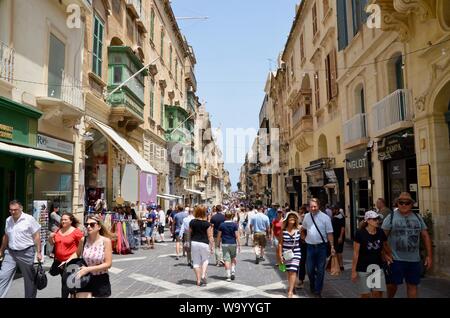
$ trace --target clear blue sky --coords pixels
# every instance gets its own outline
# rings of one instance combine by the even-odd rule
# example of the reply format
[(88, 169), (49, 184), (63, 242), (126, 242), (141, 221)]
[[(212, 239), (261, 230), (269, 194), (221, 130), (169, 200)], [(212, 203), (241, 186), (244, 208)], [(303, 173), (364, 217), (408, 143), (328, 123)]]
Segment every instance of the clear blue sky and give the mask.
[[(178, 20), (180, 29), (194, 49), (197, 60), (196, 75), (198, 86), (197, 94), (201, 100), (205, 100), (207, 109), (210, 113), (213, 127), (230, 128), (252, 128), (257, 129), (259, 125), (259, 112), (264, 96), (264, 86), (271, 64), (272, 70), (276, 70), (276, 62), (279, 54), (283, 49), (295, 15), (295, 6), (300, 0), (173, 0), (172, 5), (176, 17), (198, 17), (207, 16), (209, 20)], [(250, 146), (248, 142), (244, 149), (240, 149), (241, 155), (234, 163), (225, 163), (225, 167), (230, 173), (233, 190), (237, 188), (240, 168), (245, 158), (245, 154)], [(274, 60), (269, 63), (268, 59)]]

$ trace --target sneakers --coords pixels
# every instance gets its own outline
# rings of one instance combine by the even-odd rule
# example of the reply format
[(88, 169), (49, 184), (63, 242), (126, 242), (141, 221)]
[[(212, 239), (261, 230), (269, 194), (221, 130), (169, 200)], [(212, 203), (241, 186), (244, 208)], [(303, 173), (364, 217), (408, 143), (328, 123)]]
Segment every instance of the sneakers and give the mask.
[(255, 264), (259, 264), (260, 258), (261, 257), (256, 256)]
[(227, 282), (231, 282), (231, 277), (227, 277), (226, 280)]
[(265, 261), (265, 259), (262, 255), (260, 258), (261, 261)]
[(235, 280), (235, 274), (233, 271), (231, 274), (231, 278), (230, 276), (231, 280)]
[(206, 277), (201, 279), (201, 284), (202, 286), (206, 286), (207, 284), (207, 278)]
[(176, 256), (175, 260), (179, 260), (179, 256)]

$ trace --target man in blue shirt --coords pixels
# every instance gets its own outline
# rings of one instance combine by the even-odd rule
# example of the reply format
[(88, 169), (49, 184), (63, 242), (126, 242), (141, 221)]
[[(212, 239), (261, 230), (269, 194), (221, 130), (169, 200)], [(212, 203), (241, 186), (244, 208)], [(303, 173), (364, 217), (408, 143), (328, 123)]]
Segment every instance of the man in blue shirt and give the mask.
[(219, 249), (222, 245), (222, 252), (225, 263), (225, 267), (227, 275), (227, 281), (235, 280), (235, 268), (237, 263), (236, 260), (237, 252), (241, 251), (240, 250), (240, 246), (238, 230), (238, 224), (232, 221), (233, 217), (233, 213), (230, 211), (225, 212), (225, 221), (221, 223), (218, 230), (218, 234), (217, 238), (219, 242)]
[(267, 242), (267, 238), (270, 234), (270, 225), (269, 218), (264, 213), (262, 208), (260, 207), (255, 215), (251, 218), (250, 223), (250, 231), (253, 236), (254, 247), (256, 256), (255, 264), (259, 264), (260, 259), (264, 261), (264, 249)]
[(216, 206), (216, 214), (213, 215), (210, 222), (213, 226), (213, 233), (215, 244), (215, 250), (216, 266), (220, 266), (220, 265), (224, 264), (222, 251), (220, 247), (220, 242), (218, 239), (218, 233), (220, 225), (224, 222), (225, 222), (225, 216), (222, 211), (222, 207), (220, 205)]

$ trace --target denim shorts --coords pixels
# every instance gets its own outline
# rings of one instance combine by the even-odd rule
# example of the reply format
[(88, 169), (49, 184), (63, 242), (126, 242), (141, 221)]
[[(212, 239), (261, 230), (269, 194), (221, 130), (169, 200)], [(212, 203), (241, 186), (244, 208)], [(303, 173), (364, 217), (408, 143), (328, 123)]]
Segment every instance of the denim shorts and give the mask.
[(152, 237), (153, 233), (153, 229), (155, 228), (151, 227), (146, 227), (145, 232), (145, 237)]
[(389, 267), (390, 271), (386, 277), (386, 283), (389, 284), (402, 285), (404, 280), (407, 284), (414, 285), (419, 285), (421, 276), (421, 266), (420, 262), (412, 262), (398, 261), (394, 261)]

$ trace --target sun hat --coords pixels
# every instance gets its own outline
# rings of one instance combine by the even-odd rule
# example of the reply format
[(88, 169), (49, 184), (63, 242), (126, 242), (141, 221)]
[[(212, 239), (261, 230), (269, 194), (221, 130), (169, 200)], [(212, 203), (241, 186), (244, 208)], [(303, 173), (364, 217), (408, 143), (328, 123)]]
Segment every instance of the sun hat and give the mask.
[(288, 220), (289, 216), (292, 215), (293, 215), (299, 219), (299, 216), (297, 212), (291, 211), (289, 212), (288, 212), (283, 220), (283, 222), (287, 220)]

